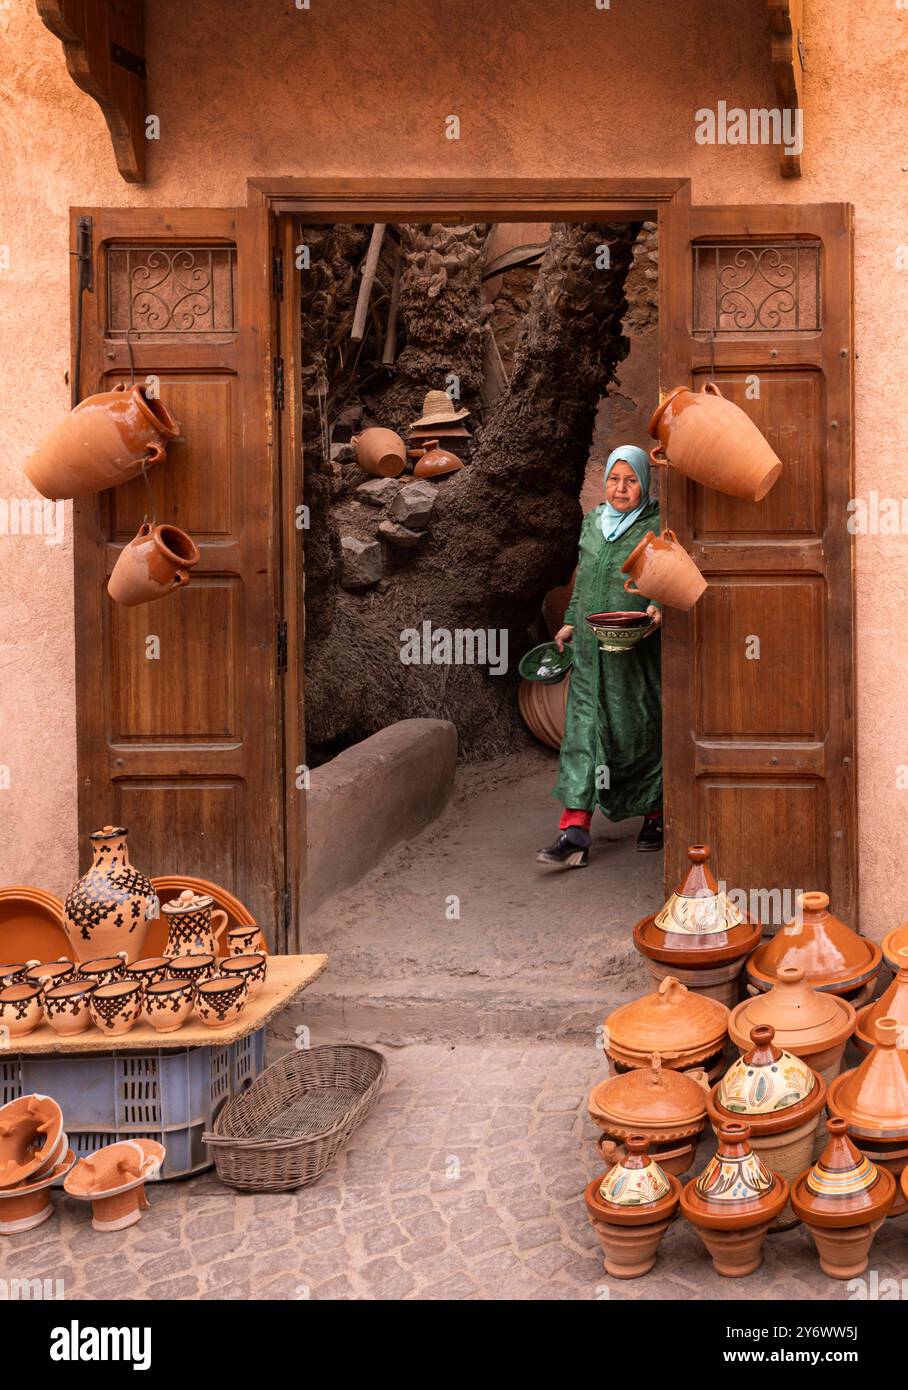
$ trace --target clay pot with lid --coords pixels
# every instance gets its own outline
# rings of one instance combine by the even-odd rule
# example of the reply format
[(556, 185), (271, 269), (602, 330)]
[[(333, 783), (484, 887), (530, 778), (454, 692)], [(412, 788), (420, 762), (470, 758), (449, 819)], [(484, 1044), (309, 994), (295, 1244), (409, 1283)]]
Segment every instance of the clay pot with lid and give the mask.
[[(729, 1068), (720, 1082), (711, 1090), (707, 1103), (709, 1117), (715, 1131), (734, 1119), (744, 1120), (750, 1126), (750, 1145), (768, 1167), (791, 1183), (811, 1163), (815, 1135), (827, 1093), (826, 1084), (822, 1077), (799, 1058), (780, 1049), (774, 1042), (774, 1029), (768, 1025), (758, 1025), (751, 1030), (751, 1048)], [(787, 1203), (771, 1222), (774, 1231), (796, 1224), (797, 1218)]]
[(765, 991), (778, 981), (780, 969), (787, 966), (802, 967), (808, 984), (821, 991), (846, 996), (872, 981), (881, 968), (882, 956), (880, 947), (859, 935), (828, 911), (829, 896), (821, 892), (805, 892), (799, 898), (800, 917), (784, 925), (772, 939), (758, 947), (746, 965), (747, 978), (757, 990)]
[(843, 1072), (829, 1087), (828, 1106), (831, 1114), (847, 1121), (849, 1135), (879, 1142), (908, 1141), (908, 1053), (899, 1047), (900, 1026), (896, 1019), (882, 1018), (876, 1022), (876, 1045), (857, 1068)]
[(707, 586), (707, 582), (690, 556), (670, 529), (665, 529), (658, 538), (651, 530), (631, 552), (621, 567), (621, 572), (628, 576), (623, 586), (627, 593), (653, 600), (665, 605), (687, 611), (699, 600)]
[(760, 1266), (765, 1233), (789, 1200), (789, 1185), (786, 1179), (768, 1169), (750, 1145), (750, 1125), (731, 1121), (719, 1127), (717, 1152), (700, 1175), (686, 1183), (681, 1192), (681, 1213), (694, 1227), (712, 1258), (715, 1271), (723, 1277), (741, 1277), (752, 1273)]
[(801, 1059), (822, 1076), (828, 1086), (839, 1073), (846, 1043), (855, 1026), (855, 1010), (849, 1001), (831, 993), (818, 991), (808, 984), (802, 966), (781, 966), (777, 982), (768, 991), (746, 999), (733, 1009), (729, 1021), (729, 1034), (742, 1053), (750, 1049), (752, 1029), (766, 1024), (773, 1028), (775, 1045)]
[(605, 1051), (612, 1060), (626, 1067), (650, 1067), (652, 1054), (658, 1052), (664, 1065), (674, 1069), (694, 1067), (702, 1063), (714, 1065), (726, 1042), (729, 1010), (718, 1001), (691, 992), (673, 976), (663, 979), (656, 991), (615, 1009), (605, 1021), (603, 1038)]
[(415, 478), (422, 479), (445, 476), (457, 471), (464, 466), (462, 460), (455, 454), (439, 447), (439, 438), (420, 441), (420, 447), (407, 449), (408, 457), (417, 460), (413, 473)]
[(191, 537), (179, 527), (152, 523), (144, 521), (133, 539), (121, 550), (107, 584), (109, 596), (121, 606), (135, 606), (160, 599), (189, 583), (191, 569), (199, 562), (200, 552)]
[(659, 1245), (666, 1230), (677, 1215), (681, 1185), (676, 1177), (665, 1172), (648, 1154), (648, 1139), (641, 1135), (632, 1135), (627, 1138), (625, 1155), (602, 1177), (593, 1179), (586, 1187), (584, 1195), (590, 1220), (603, 1248), (605, 1270), (616, 1278), (635, 1278), (646, 1274), (655, 1264)]
[(720, 492), (754, 502), (762, 500), (777, 481), (782, 471), (782, 463), (758, 428), (742, 409), (724, 397), (718, 385), (709, 381), (697, 393), (681, 385), (668, 392), (650, 419), (648, 428), (651, 436), (659, 441), (649, 456), (656, 465), (669, 465), (695, 482)]
[(868, 1266), (870, 1248), (876, 1233), (893, 1205), (897, 1184), (891, 1174), (873, 1164), (848, 1140), (846, 1120), (831, 1117), (827, 1125), (829, 1140), (818, 1162), (796, 1180), (791, 1189), (791, 1204), (798, 1217), (808, 1228), (819, 1255), (821, 1268), (831, 1278), (847, 1279), (860, 1275)]
[(220, 953), (218, 938), (225, 932), (229, 924), (227, 912), (215, 907), (213, 897), (209, 894), (194, 893), (191, 889), (185, 889), (177, 898), (163, 904), (161, 911), (168, 925), (168, 938), (163, 950), (163, 956), (173, 959), (187, 955), (209, 955), (217, 957)]
[(719, 888), (708, 864), (711, 849), (704, 844), (687, 848), (689, 867), (683, 880), (659, 912), (638, 922), (633, 931), (634, 946), (646, 959), (648, 972), (658, 982), (668, 974), (672, 974), (693, 991), (706, 994), (731, 1008), (737, 1002), (740, 976), (746, 958), (760, 942), (761, 925), (751, 923)]
[(894, 1018), (900, 1027), (899, 1044), (902, 1048), (908, 1047), (908, 947), (900, 947), (897, 952), (899, 968), (895, 978), (884, 993), (877, 1000), (865, 1005), (858, 1013), (853, 1037), (857, 1047), (866, 1054), (875, 1045), (876, 1025), (880, 1018)]
[[(653, 1053), (647, 1067), (636, 1068), (598, 1083), (589, 1096), (587, 1113), (608, 1140), (626, 1141), (633, 1133), (648, 1138), (651, 1156), (667, 1171), (679, 1174), (687, 1170), (693, 1158), (697, 1138), (705, 1125), (709, 1079), (702, 1069), (681, 1072), (663, 1067), (660, 1054)], [(599, 1150), (604, 1158), (617, 1162), (618, 1158), (600, 1142)]]

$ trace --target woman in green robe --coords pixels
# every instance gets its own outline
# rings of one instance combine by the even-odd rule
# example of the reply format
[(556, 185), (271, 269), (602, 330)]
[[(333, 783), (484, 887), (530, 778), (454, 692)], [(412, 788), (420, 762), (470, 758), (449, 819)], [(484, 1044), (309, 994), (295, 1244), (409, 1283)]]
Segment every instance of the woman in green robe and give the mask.
[[(579, 867), (588, 863), (591, 818), (596, 803), (613, 822), (643, 814), (644, 820), (636, 846), (642, 851), (662, 848), (661, 643), (661, 610), (653, 601), (625, 592), (621, 565), (650, 529), (658, 531), (659, 504), (649, 496), (650, 462), (646, 452), (634, 446), (621, 446), (610, 453), (605, 472), (605, 501), (585, 516), (580, 534), (578, 567), (564, 625), (554, 638), (560, 649), (571, 640), (573, 663), (560, 758), (560, 774), (552, 794), (564, 807), (556, 842), (537, 853), (537, 861), (561, 867)], [(590, 613), (645, 610), (657, 624), (650, 634), (625, 653), (606, 653), (584, 620)]]

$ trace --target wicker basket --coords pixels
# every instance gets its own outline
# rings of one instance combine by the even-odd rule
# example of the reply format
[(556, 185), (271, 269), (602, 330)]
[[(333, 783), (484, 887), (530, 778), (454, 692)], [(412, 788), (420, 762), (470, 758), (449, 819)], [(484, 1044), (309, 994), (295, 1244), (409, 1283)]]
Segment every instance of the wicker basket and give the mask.
[(234, 1098), (219, 1113), (212, 1132), (205, 1133), (220, 1179), (229, 1186), (248, 1191), (286, 1191), (316, 1182), (375, 1104), (387, 1073), (386, 1059), (373, 1049), (352, 1045), (330, 1045), (292, 1052), (265, 1070), (246, 1092)]

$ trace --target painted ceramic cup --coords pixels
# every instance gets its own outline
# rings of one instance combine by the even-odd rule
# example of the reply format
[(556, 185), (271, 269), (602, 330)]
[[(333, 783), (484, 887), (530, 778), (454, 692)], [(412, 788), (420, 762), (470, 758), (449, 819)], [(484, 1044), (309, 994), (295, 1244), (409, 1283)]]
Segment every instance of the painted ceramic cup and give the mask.
[(171, 1032), (180, 1028), (192, 1012), (194, 1005), (195, 987), (192, 982), (169, 978), (149, 983), (145, 988), (143, 996), (142, 1019), (160, 1032)]
[(114, 955), (95, 958), (80, 965), (77, 978), (97, 986), (107, 985), (124, 979), (128, 958), (125, 950)]
[(190, 571), (200, 560), (200, 552), (190, 536), (175, 525), (154, 525), (144, 521), (137, 534), (121, 551), (108, 582), (108, 593), (113, 600), (122, 606), (135, 606), (159, 599), (190, 582)]
[(171, 961), (165, 957), (153, 957), (137, 961), (128, 965), (125, 972), (125, 978), (136, 980), (146, 988), (153, 983), (157, 983), (168, 978), (170, 974)]
[(101, 1031), (110, 1036), (116, 1036), (127, 1032), (134, 1026), (142, 1011), (142, 986), (138, 981), (121, 979), (110, 983), (100, 985), (93, 991), (89, 1001), (89, 1012), (94, 1023)]
[(245, 1007), (248, 994), (248, 985), (246, 979), (228, 975), (217, 975), (200, 983), (195, 990), (195, 1005), (198, 1016), (210, 1028), (227, 1027), (241, 1015)]
[(25, 962), (0, 964), (0, 988), (24, 979), (28, 970), (40, 964), (36, 959)]
[(64, 957), (59, 957), (57, 961), (32, 965), (28, 968), (23, 978), (30, 983), (39, 985), (42, 991), (42, 1000), (44, 990), (66, 981), (75, 977), (77, 969), (73, 962)]
[(0, 989), (0, 1032), (5, 1029), (5, 1035), (11, 1038), (23, 1036), (31, 1032), (43, 1019), (42, 987), (40, 982), (19, 981)]
[(213, 955), (204, 955), (200, 954), (179, 956), (169, 961), (169, 977), (195, 986), (217, 974), (218, 969), (216, 960)]
[(234, 927), (226, 932), (227, 957), (238, 957), (253, 953), (259, 953), (264, 951), (264, 944), (258, 924), (253, 924)]
[(45, 1017), (52, 1028), (62, 1036), (77, 1034), (86, 1031), (91, 1021), (88, 1003), (97, 985), (77, 978), (45, 990), (44, 999)]
[(221, 962), (221, 974), (235, 976), (246, 979), (248, 987), (248, 999), (251, 1000), (257, 996), (264, 985), (267, 972), (267, 958), (261, 951), (228, 958)]

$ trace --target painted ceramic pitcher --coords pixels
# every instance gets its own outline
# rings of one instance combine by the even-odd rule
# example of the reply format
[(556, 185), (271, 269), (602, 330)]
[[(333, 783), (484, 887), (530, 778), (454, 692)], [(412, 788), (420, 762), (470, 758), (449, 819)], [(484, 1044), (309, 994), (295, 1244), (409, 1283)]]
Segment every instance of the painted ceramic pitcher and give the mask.
[(214, 908), (214, 899), (209, 895), (195, 893), (186, 889), (175, 899), (162, 905), (161, 912), (168, 924), (168, 938), (162, 954), (168, 958), (190, 955), (210, 955), (216, 957), (222, 953), (217, 939), (228, 926), (228, 914), (221, 909)]
[(68, 893), (64, 907), (64, 927), (77, 961), (81, 962), (124, 951), (128, 960), (140, 959), (150, 922), (159, 916), (159, 901), (153, 884), (130, 863), (127, 840), (128, 831), (121, 827), (106, 826), (90, 835), (93, 857), (91, 868)]

